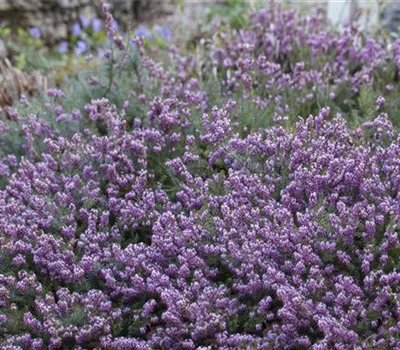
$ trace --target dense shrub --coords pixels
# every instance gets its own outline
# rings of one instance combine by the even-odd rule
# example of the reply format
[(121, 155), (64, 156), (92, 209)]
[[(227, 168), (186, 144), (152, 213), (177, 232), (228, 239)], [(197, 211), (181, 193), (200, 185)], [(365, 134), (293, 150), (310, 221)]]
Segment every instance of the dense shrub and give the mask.
[[(44, 102), (23, 100), (19, 108), (8, 110), (9, 120), (1, 124), (2, 146), (0, 205), (0, 340), (2, 349), (299, 349), (399, 348), (399, 242), (398, 238), (400, 139), (387, 113), (395, 96), (375, 97), (381, 86), (391, 83), (396, 92), (395, 67), (391, 52), (370, 38), (362, 46), (351, 31), (346, 34), (323, 34), (319, 16), (297, 21), (293, 13), (274, 8), (251, 15), (248, 28), (231, 37), (223, 35), (197, 56), (180, 56), (178, 50), (171, 49), (171, 66), (164, 68), (153, 59), (140, 38), (125, 44), (112, 25), (112, 17), (105, 5), (106, 25), (114, 49), (106, 52), (105, 74), (75, 82), (71, 91), (50, 90)], [(356, 128), (338, 113), (347, 100), (364, 121)], [(308, 110), (314, 114), (295, 123), (278, 109), (291, 99), (290, 111)], [(320, 108), (318, 96), (334, 93), (330, 107)], [(317, 93), (311, 97), (301, 95), (308, 89)], [(333, 60), (326, 59), (326, 52), (333, 52)], [(294, 62), (303, 54), (304, 64)], [(336, 92), (347, 85), (342, 97)]]
[[(240, 139), (230, 117), (231, 104), (202, 118), (203, 131), (196, 135), (175, 132), (185, 126), (185, 120), (178, 121), (161, 116), (157, 129), (136, 127), (131, 132), (106, 100), (93, 101), (91, 116), (106, 123), (107, 135), (79, 134), (70, 139), (45, 140), (46, 150), (37, 162), (23, 161), (0, 196), (0, 209), (3, 330), (8, 329), (7, 343), (39, 348), (39, 344), (55, 348), (78, 344), (84, 348), (193, 348), (203, 346), (217, 346), (221, 348), (260, 347), (296, 348), (314, 345), (315, 349), (331, 347), (348, 348), (367, 342), (373, 347), (397, 346), (398, 240), (397, 231), (398, 162), (399, 142), (384, 115), (352, 133), (340, 117), (327, 123), (328, 109), (298, 124), (295, 134), (276, 127)], [(171, 155), (164, 175), (153, 171), (152, 158), (163, 152)], [(186, 144), (184, 151), (174, 156), (174, 145), (181, 142)], [(178, 183), (177, 191), (168, 194), (168, 183)], [(203, 144), (209, 151), (208, 157), (201, 151)]]

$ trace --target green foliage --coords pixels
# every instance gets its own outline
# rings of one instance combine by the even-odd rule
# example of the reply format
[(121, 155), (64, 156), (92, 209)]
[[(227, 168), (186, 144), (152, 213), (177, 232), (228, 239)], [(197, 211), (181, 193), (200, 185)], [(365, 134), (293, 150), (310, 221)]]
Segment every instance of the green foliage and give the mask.
[(87, 322), (87, 316), (85, 311), (83, 307), (77, 306), (64, 318), (63, 319), (63, 323), (66, 325), (73, 325), (79, 327), (84, 326)]
[(364, 118), (368, 120), (372, 120), (374, 118), (376, 109), (375, 102), (377, 97), (375, 92), (365, 86), (363, 86), (360, 91), (359, 97), (358, 97), (357, 101), (359, 105), (359, 109), (360, 113), (363, 117)]
[[(28, 330), (28, 329), (24, 324), (24, 314), (27, 310), (15, 310), (5, 315), (9, 318), (8, 319), (6, 323), (4, 325), (0, 326), (0, 341), (2, 337), (6, 335), (6, 333), (14, 335), (15, 334), (19, 334), (19, 332), (29, 331)], [(7, 329), (7, 332), (4, 331), (4, 328)]]
[(144, 226), (140, 226), (135, 230), (128, 230), (124, 232), (123, 231), (122, 238), (121, 247), (125, 249), (128, 245), (133, 244), (143, 243), (147, 245), (151, 245), (151, 238), (152, 234), (151, 229), (152, 228)]
[(33, 37), (30, 33), (20, 27), (13, 33), (10, 28), (0, 28), (0, 36), (4, 42), (8, 52), (8, 56), (15, 67), (22, 71), (30, 72), (34, 70), (39, 70), (44, 72), (48, 72), (61, 66), (65, 63), (65, 58), (55, 51), (48, 49), (40, 38)]

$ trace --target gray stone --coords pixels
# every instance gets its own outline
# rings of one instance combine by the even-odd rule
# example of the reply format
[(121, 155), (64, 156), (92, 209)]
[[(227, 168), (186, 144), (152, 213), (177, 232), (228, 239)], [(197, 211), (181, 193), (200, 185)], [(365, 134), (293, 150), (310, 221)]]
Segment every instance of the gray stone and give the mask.
[[(44, 39), (49, 46), (54, 45), (68, 36), (68, 30), (74, 22), (79, 21), (79, 15), (84, 14), (89, 18), (101, 16), (101, 0), (0, 0), (0, 25), (13, 28), (22, 27), (26, 28), (37, 27), (41, 30)], [(174, 13), (176, 0), (108, 0), (112, 7), (113, 15), (123, 28), (133, 27), (140, 23), (147, 22), (154, 22), (159, 20)]]
[(62, 8), (66, 9), (78, 7), (81, 5), (85, 4), (84, 3), (82, 0), (81, 3), (77, 0), (60, 0), (59, 2), (59, 6)]
[(10, 7), (7, 1), (5, 0), (0, 0), (0, 11), (7, 11), (9, 8)]
[(386, 4), (384, 9), (381, 14), (381, 20), (382, 26), (388, 30), (393, 33), (397, 33), (399, 32), (400, 24), (400, 3), (398, 2), (390, 2)]
[(66, 24), (65, 23), (61, 23), (57, 25), (56, 26), (54, 29), (54, 33), (55, 37), (60, 38), (66, 38), (68, 34), (68, 28)]
[(26, 11), (30, 10), (31, 11), (35, 10), (35, 1), (23, 0), (11, 0), (13, 1), (9, 1), (9, 4), (12, 8), (19, 9)]

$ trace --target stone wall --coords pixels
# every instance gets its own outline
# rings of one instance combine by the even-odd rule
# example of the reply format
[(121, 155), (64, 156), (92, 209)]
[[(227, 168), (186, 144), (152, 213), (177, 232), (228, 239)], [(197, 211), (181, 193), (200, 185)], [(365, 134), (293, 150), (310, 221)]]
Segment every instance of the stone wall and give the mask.
[[(28, 28), (35, 27), (39, 28), (45, 41), (50, 45), (52, 45), (68, 37), (73, 23), (79, 20), (79, 15), (84, 15), (90, 19), (100, 15), (101, 0), (0, 0), (0, 26), (21, 27)], [(108, 0), (112, 7), (114, 16), (122, 26), (134, 26), (140, 23), (147, 22), (151, 22), (169, 15), (173, 14), (174, 8), (175, 0)]]

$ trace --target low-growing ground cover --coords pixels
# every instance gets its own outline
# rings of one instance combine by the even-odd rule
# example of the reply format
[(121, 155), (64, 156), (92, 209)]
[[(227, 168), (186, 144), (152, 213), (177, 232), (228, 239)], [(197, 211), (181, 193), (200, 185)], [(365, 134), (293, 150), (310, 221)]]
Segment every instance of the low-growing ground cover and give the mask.
[(125, 41), (116, 30), (109, 9), (104, 4), (105, 26), (112, 46), (105, 54), (103, 65), (82, 71), (61, 89), (52, 89), (41, 99), (23, 99), (19, 105), (8, 110), (8, 119), (1, 122), (0, 205), (0, 345), (4, 349), (383, 349), (399, 347), (399, 226), (400, 145), (397, 108), (399, 43), (368, 36), (348, 26), (341, 33), (325, 26), (321, 12), (305, 17), (275, 7), (251, 13), (243, 22), (219, 23), (195, 49), (155, 47), (141, 37)]

